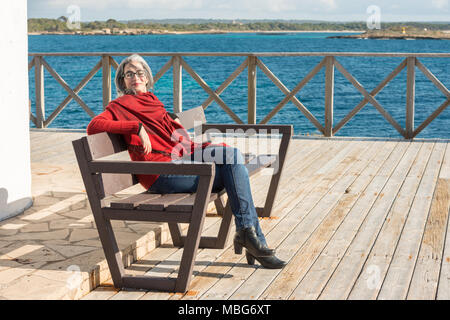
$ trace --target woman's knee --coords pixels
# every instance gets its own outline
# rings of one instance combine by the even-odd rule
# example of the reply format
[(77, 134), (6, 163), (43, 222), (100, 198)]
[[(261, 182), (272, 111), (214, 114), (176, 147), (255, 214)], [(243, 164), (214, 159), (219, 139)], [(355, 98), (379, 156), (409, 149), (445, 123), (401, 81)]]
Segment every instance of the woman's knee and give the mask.
[(225, 155), (224, 159), (225, 163), (223, 164), (244, 164), (244, 158), (241, 152), (238, 148), (232, 147), (225, 147)]
[(244, 164), (244, 159), (242, 154), (239, 149), (234, 147), (230, 147), (220, 146), (221, 147), (206, 148), (203, 155), (204, 161), (209, 162), (213, 162), (217, 164)]

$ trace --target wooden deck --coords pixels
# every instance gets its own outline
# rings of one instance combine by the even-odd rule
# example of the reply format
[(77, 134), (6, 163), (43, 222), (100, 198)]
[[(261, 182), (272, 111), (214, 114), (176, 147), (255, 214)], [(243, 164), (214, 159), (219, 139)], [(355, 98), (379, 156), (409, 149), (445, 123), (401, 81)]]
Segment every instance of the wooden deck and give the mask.
[[(108, 282), (88, 294), (82, 299), (343, 299), (450, 299), (450, 239), (447, 235), (450, 198), (450, 149), (448, 140), (394, 140), (361, 138), (343, 139), (305, 138), (292, 140), (275, 205), (273, 217), (259, 220), (269, 245), (277, 249), (277, 256), (289, 262), (283, 270), (270, 270), (248, 265), (244, 255), (235, 255), (231, 241), (223, 250), (199, 249), (191, 288), (186, 294), (155, 292), (140, 290), (115, 290)], [(127, 269), (128, 273), (174, 277), (183, 251), (167, 242)], [(63, 140), (54, 133), (33, 132), (31, 133), (32, 161), (74, 164), (70, 150), (64, 151), (58, 147), (78, 137), (79, 133), (67, 134)], [(263, 174), (251, 179), (255, 203), (260, 205), (270, 176)], [(219, 227), (219, 218), (212, 216), (206, 218), (204, 233), (213, 235)]]

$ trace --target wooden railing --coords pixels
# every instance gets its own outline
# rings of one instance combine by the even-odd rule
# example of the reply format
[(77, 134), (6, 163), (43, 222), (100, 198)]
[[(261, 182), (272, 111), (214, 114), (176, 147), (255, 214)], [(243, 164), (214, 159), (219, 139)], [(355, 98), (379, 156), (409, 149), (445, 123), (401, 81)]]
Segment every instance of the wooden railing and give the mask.
[[(172, 66), (173, 76), (173, 105), (174, 112), (182, 112), (182, 73), (183, 69), (198, 83), (209, 96), (201, 105), (206, 109), (214, 100), (236, 123), (244, 123), (219, 96), (246, 68), (248, 73), (247, 83), (248, 109), (248, 124), (256, 124), (256, 90), (257, 86), (256, 71), (258, 67), (286, 96), (261, 120), (261, 124), (268, 123), (290, 100), (301, 113), (326, 137), (332, 136), (337, 132), (367, 104), (371, 103), (390, 124), (406, 139), (413, 139), (450, 104), (450, 90), (418, 59), (427, 57), (438, 58), (450, 58), (450, 53), (359, 53), (325, 52), (251, 53), (164, 53), (142, 52), (140, 56), (168, 56), (168, 60), (156, 74), (153, 81), (157, 82)], [(32, 113), (30, 107), (30, 118), (37, 128), (46, 128), (67, 105), (70, 101), (75, 100), (92, 118), (95, 114), (78, 95), (78, 94), (101, 68), (102, 72), (103, 108), (111, 101), (111, 67), (117, 70), (118, 64), (112, 56), (127, 56), (133, 53), (29, 53), (32, 58), (29, 64), (29, 70), (35, 68), (35, 90), (36, 116)], [(342, 65), (336, 57), (400, 57), (405, 58), (395, 69), (372, 90), (368, 92)], [(292, 90), (288, 89), (261, 60), (262, 57), (276, 57), (306, 56), (318, 56), (323, 58)], [(219, 87), (213, 89), (196, 73), (183, 57), (188, 56), (210, 56), (243, 57), (244, 60)], [(50, 56), (99, 56), (100, 60), (75, 88), (71, 89), (65, 81), (47, 62), (44, 57)], [(433, 111), (421, 124), (416, 127), (414, 122), (415, 104), (415, 77), (416, 66), (448, 99)], [(406, 98), (406, 112), (405, 127), (401, 126), (381, 105), (375, 97), (390, 81), (400, 73), (405, 67), (407, 69)], [(365, 97), (339, 123), (334, 124), (333, 120), (334, 102), (334, 74), (336, 68)], [(325, 68), (325, 91), (324, 124), (321, 124), (318, 120), (295, 95), (323, 68)], [(44, 67), (69, 94), (49, 116), (45, 119), (44, 85)]]

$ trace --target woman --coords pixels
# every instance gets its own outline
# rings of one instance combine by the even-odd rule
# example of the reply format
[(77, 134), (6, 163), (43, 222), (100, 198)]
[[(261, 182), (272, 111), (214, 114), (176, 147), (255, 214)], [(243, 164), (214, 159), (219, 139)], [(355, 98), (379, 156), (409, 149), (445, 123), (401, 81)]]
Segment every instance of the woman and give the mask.
[[(234, 239), (235, 253), (240, 254), (245, 246), (248, 264), (253, 264), (255, 259), (264, 267), (278, 269), (284, 267), (286, 263), (275, 256), (273, 250), (268, 248), (263, 234), (261, 230), (251, 193), (248, 173), (242, 155), (238, 149), (229, 147), (223, 144), (215, 145), (208, 143), (199, 144), (192, 141), (187, 132), (173, 114), (169, 114), (155, 95), (149, 91), (153, 88), (153, 79), (150, 67), (141, 56), (135, 54), (124, 59), (117, 69), (115, 80), (118, 98), (110, 102), (104, 112), (93, 118), (87, 128), (87, 134), (93, 134), (106, 131), (111, 133), (122, 134), (129, 147), (129, 153), (132, 161), (171, 161), (174, 157), (184, 157), (188, 156), (198, 161), (199, 149), (202, 161), (206, 160), (207, 156), (214, 159), (216, 172), (212, 191), (217, 192), (225, 188), (227, 193), (235, 220), (236, 232)], [(158, 193), (191, 193), (197, 190), (199, 176), (163, 175), (138, 175), (138, 180), (149, 192)]]

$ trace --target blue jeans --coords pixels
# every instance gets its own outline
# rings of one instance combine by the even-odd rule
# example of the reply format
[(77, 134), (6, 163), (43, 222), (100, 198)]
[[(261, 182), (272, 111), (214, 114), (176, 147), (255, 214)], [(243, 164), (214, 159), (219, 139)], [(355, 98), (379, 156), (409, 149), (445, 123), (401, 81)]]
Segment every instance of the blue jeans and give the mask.
[[(212, 192), (218, 192), (225, 188), (235, 220), (236, 230), (238, 231), (249, 227), (254, 226), (259, 239), (263, 244), (267, 245), (265, 238), (260, 227), (258, 217), (252, 197), (249, 178), (248, 171), (244, 164), (244, 159), (239, 149), (230, 147), (216, 146), (207, 147), (203, 150), (197, 150), (191, 155), (191, 160), (215, 163), (215, 174)], [(148, 191), (151, 193), (192, 193), (196, 192), (198, 185), (199, 177), (194, 175), (160, 175)]]

